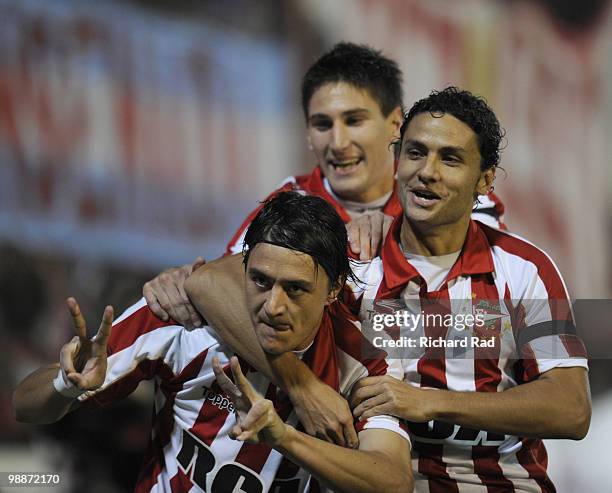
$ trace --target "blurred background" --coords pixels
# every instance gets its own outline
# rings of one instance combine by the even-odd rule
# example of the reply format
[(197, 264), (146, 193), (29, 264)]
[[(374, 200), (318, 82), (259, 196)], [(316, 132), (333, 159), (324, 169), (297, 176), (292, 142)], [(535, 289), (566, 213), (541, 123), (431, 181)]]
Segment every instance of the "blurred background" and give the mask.
[(145, 386), (124, 403), (99, 413), (75, 413), (54, 426), (20, 426), (12, 417), (9, 394), (16, 383), (36, 367), (54, 361), (72, 331), (64, 303), (66, 296), (77, 295), (92, 330), (97, 328), (104, 305), (113, 303), (117, 314), (140, 297), (142, 284), (163, 268), (192, 261), (198, 255), (216, 258), (245, 215), (287, 175), (309, 172), (315, 160), (307, 152), (299, 95), (300, 76), (315, 59), (339, 40), (368, 43), (398, 61), (405, 74), (405, 105), (452, 83), (486, 96), (507, 130), (507, 145), (495, 188), (506, 204), (508, 228), (544, 248), (557, 262), (575, 299), (582, 304), (592, 344), (605, 350), (590, 364), (594, 411), (590, 434), (583, 442), (549, 441), (550, 473), (560, 492), (612, 491), (612, 392), (612, 341), (610, 299), (612, 292), (612, 143), (612, 15), (609, 0), (272, 0), (178, 1), (150, 0), (0, 0), (0, 471), (61, 471), (64, 491), (131, 491), (150, 429), (151, 389)]

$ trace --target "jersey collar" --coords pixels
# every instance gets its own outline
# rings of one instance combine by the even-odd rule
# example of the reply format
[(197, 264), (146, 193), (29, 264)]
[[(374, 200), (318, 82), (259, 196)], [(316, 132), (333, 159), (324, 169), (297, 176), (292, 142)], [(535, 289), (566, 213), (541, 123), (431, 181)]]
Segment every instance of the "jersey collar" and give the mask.
[[(491, 273), (495, 270), (489, 242), (485, 234), (475, 221), (470, 220), (466, 238), (461, 252), (457, 261), (451, 269), (446, 282), (463, 275), (469, 275)], [(403, 286), (415, 278), (420, 278), (420, 274), (406, 259), (400, 247), (400, 233), (403, 215), (395, 219), (383, 245), (381, 255), (383, 264), (386, 287), (390, 290)]]

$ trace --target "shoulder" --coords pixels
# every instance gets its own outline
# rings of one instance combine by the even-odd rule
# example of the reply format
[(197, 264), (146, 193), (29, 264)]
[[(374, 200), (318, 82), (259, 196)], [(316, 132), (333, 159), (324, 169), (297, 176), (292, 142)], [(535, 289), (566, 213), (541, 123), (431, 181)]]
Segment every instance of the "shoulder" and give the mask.
[(516, 283), (519, 279), (524, 283), (532, 282), (531, 278), (536, 277), (542, 282), (548, 291), (549, 295), (562, 298), (567, 296), (565, 285), (559, 270), (554, 261), (545, 251), (524, 238), (518, 235), (504, 231), (479, 223), (480, 230), (485, 234), (490, 246), (495, 266), (496, 274), (500, 274)]

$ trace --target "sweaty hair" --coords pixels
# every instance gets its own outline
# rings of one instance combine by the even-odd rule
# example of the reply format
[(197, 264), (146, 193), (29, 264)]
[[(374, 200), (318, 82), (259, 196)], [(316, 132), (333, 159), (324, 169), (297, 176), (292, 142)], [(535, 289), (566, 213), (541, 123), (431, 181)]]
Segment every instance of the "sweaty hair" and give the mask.
[(358, 88), (367, 90), (373, 99), (379, 104), (382, 114), (386, 117), (396, 107), (402, 107), (403, 94), (402, 85), (402, 73), (396, 62), (382, 55), (382, 53), (368, 46), (344, 42), (337, 44), (328, 52), (319, 58), (308, 70), (302, 80), (301, 96), (304, 115), (308, 118), (308, 106), (312, 96), (320, 87), (328, 83), (345, 82)]
[(481, 157), (481, 170), (499, 166), (501, 150), (501, 143), (505, 133), (493, 111), (489, 106), (484, 98), (475, 95), (468, 91), (461, 90), (452, 85), (441, 91), (432, 91), (429, 96), (416, 102), (410, 109), (406, 115), (400, 130), (400, 138), (396, 149), (398, 153), (406, 130), (412, 119), (419, 114), (428, 112), (434, 117), (440, 117), (447, 113), (452, 115), (467, 125), (475, 132)]
[(331, 288), (343, 285), (347, 278), (354, 279), (347, 253), (347, 245), (348, 239), (345, 224), (331, 205), (322, 198), (300, 194), (296, 192), (282, 192), (269, 199), (250, 224), (245, 236), (243, 251), (245, 268), (248, 262), (249, 254), (258, 243), (268, 243), (311, 255), (316, 267), (321, 266), (325, 271), (329, 279)]

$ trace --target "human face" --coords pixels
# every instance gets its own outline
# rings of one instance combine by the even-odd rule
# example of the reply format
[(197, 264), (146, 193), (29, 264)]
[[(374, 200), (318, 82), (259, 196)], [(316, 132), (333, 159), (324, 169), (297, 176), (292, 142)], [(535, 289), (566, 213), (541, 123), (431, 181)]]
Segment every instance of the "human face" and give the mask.
[(361, 89), (344, 82), (323, 84), (311, 97), (308, 106), (307, 137), (319, 165), (335, 193), (343, 199), (366, 203), (376, 200), (392, 190), (394, 172), (393, 165), (394, 159), (390, 144), (398, 135), (402, 119), (401, 108), (396, 108), (386, 118), (382, 113), (379, 105), (366, 89)]
[(265, 243), (258, 243), (249, 256), (246, 275), (246, 293), (251, 319), (255, 328), (256, 335), (264, 351), (273, 354), (305, 349), (314, 339), (321, 323), (324, 307), (331, 301), (330, 285), (328, 277), (322, 268), (317, 269), (311, 256), (306, 254), (278, 246)]
[(478, 194), (486, 194), (494, 178), (494, 169), (481, 171), (481, 157), (475, 132), (467, 125), (452, 115), (448, 114), (432, 116), (429, 112), (416, 115), (410, 123), (403, 137), (397, 173), (398, 191), (405, 217), (417, 230), (424, 231), (430, 230), (443, 226), (446, 231), (464, 235), (470, 217), (474, 201)]

